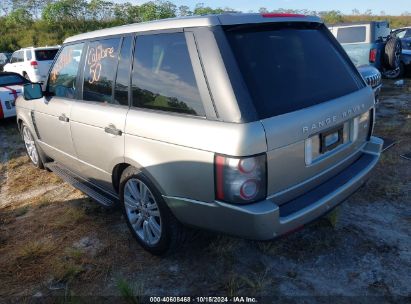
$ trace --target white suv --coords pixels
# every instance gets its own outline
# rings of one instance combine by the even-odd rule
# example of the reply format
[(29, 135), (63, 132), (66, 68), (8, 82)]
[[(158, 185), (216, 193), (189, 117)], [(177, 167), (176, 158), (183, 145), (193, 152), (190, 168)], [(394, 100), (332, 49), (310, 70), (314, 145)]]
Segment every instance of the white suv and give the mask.
[(48, 72), (51, 65), (60, 47), (61, 46), (52, 46), (50, 47), (40, 47), (36, 48), (32, 47), (24, 48), (14, 52), (10, 58), (10, 62), (4, 66), (4, 71), (18, 73), (32, 82), (40, 82), (42, 83), (46, 81)]

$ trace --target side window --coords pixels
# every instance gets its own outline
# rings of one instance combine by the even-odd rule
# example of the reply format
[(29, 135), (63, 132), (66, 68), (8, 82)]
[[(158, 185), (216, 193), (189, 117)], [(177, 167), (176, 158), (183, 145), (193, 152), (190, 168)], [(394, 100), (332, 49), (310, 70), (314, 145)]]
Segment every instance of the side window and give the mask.
[(411, 38), (411, 30), (407, 30), (406, 35), (405, 33), (404, 38)]
[(403, 31), (399, 31), (395, 33), (395, 36), (401, 39), (405, 37), (406, 33), (406, 30), (401, 30)]
[(16, 61), (16, 59), (17, 53), (13, 53), (13, 54), (10, 59), (10, 63), (15, 63)]
[(133, 106), (141, 108), (153, 109), (201, 116), (205, 116), (205, 112), (202, 104), (187, 47), (184, 33), (172, 33), (170, 34), (144, 35), (137, 37), (134, 58), (132, 78), (132, 94)]
[(17, 51), (17, 62), (23, 62), (24, 60), (24, 55), (23, 51), (19, 51), (18, 53)]
[(132, 38), (131, 36), (128, 36), (123, 39), (119, 60), (115, 85), (114, 98), (114, 103), (122, 105), (128, 105), (128, 91), (130, 83), (131, 54)]
[(26, 59), (27, 61), (31, 61), (32, 59), (32, 51), (31, 50), (27, 50), (25, 51), (26, 55)]
[(84, 43), (77, 44), (69, 45), (64, 46), (59, 54), (57, 59), (50, 73), (48, 85), (48, 91), (55, 94), (55, 96), (70, 98), (75, 98), (77, 89), (76, 85), (77, 75)]
[(120, 42), (120, 38), (111, 38), (113, 39), (108, 39), (90, 42), (88, 48), (87, 56), (85, 64), (84, 76), (83, 97), (84, 100), (112, 103), (113, 84), (118, 61), (118, 51)]

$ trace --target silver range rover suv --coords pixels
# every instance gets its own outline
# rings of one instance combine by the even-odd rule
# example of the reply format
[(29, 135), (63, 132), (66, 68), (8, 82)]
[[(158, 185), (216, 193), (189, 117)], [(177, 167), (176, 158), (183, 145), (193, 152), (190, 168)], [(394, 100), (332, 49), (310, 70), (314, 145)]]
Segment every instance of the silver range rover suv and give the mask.
[(228, 14), (163, 20), (155, 22), (134, 24), (77, 35), (66, 40), (52, 65), (45, 90), (38, 84), (27, 84), (17, 103), (17, 121), (30, 158), (37, 167), (51, 170), (102, 204), (109, 206), (120, 205), (133, 235), (144, 248), (154, 254), (164, 254), (180, 243), (184, 225), (207, 229), (256, 240), (270, 240), (310, 222), (338, 205), (362, 185), (379, 159), (382, 140), (372, 136), (374, 117), (374, 95), (335, 38), (318, 18), (287, 14)]

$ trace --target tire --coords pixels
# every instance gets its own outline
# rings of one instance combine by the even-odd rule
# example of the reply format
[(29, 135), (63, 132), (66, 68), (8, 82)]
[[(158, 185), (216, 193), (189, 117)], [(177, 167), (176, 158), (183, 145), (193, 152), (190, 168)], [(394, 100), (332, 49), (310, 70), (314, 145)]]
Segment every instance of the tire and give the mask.
[(35, 140), (35, 138), (32, 134), (29, 128), (23, 123), (21, 128), (21, 132), (24, 143), (25, 144), (26, 152), (29, 158), (33, 165), (40, 169), (44, 169), (44, 165), (43, 160), (40, 153), (41, 153)]
[(396, 70), (400, 65), (402, 47), (400, 39), (396, 38), (389, 38), (385, 46), (384, 53), (383, 61), (384, 65), (387, 70)]
[(23, 72), (23, 77), (29, 81), (31, 81), (27, 73), (25, 72)]
[(383, 75), (385, 78), (390, 79), (395, 79), (403, 77), (405, 73), (405, 68), (404, 63), (401, 62), (399, 68), (395, 69), (397, 70), (388, 71), (384, 72)]
[[(133, 236), (142, 247), (153, 255), (165, 255), (173, 253), (183, 242), (185, 234), (185, 229), (178, 221), (171, 212), (165, 202), (161, 194), (150, 180), (140, 171), (133, 167), (128, 167), (123, 173), (120, 180), (120, 193), (121, 207), (128, 226)], [(137, 199), (137, 196), (143, 194), (146, 186), (146, 199)], [(135, 190), (131, 191), (132, 187)]]

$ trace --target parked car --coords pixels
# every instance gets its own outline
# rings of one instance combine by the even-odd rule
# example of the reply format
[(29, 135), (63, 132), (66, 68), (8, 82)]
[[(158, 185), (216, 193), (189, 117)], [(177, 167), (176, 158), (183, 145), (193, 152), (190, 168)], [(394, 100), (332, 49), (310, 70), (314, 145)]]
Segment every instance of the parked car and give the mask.
[(390, 35), (391, 30), (388, 22), (383, 21), (379, 22), (375, 21), (367, 21), (369, 22), (349, 23), (343, 23), (329, 26), (329, 29), (341, 44), (353, 62), (356, 66), (371, 65), (378, 69), (384, 77), (391, 78), (397, 78), (400, 70), (400, 60), (402, 48), (400, 39)]
[(400, 68), (398, 72), (399, 73), (398, 77), (402, 77), (405, 73), (411, 69), (411, 27), (406, 27), (404, 28), (397, 29), (393, 31), (392, 31), (391, 35), (401, 40), (402, 46), (402, 50)]
[(22, 94), (23, 89), (23, 85), (29, 82), (29, 81), (18, 74), (9, 72), (0, 72), (0, 120), (6, 118), (16, 116), (15, 102), (18, 96)]
[(59, 49), (59, 46), (55, 46), (51, 47), (35, 47), (24, 48), (17, 51), (12, 54), (9, 64), (8, 62), (4, 67), (4, 71), (14, 72), (21, 75), (32, 82), (45, 82), (51, 65), (53, 61), (55, 56)]
[(4, 65), (8, 63), (11, 56), (11, 53), (0, 53), (0, 71), (4, 71), (3, 70)]
[(364, 65), (366, 66), (361, 66), (357, 68), (358, 70), (361, 74), (368, 85), (373, 89), (375, 97), (375, 99), (376, 105), (379, 101), (379, 97), (382, 86), (382, 77), (380, 72), (375, 67), (368, 65)]
[(23, 98), (17, 100), (17, 121), (31, 160), (38, 168), (48, 168), (104, 205), (111, 206), (120, 204), (131, 232), (142, 247), (154, 254), (162, 254), (180, 245), (184, 230), (182, 224), (221, 232), (252, 239), (269, 240), (302, 226), (334, 208), (363, 184), (378, 161), (383, 140), (372, 136), (374, 116), (374, 95), (347, 55), (319, 18), (288, 14), (227, 14), (173, 19), (129, 25), (82, 34), (66, 39), (52, 67), (45, 92), (38, 83), (26, 85)]

